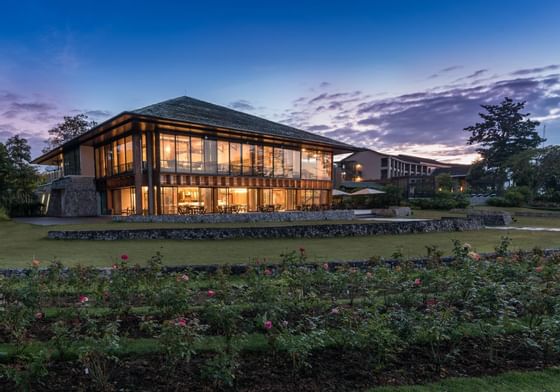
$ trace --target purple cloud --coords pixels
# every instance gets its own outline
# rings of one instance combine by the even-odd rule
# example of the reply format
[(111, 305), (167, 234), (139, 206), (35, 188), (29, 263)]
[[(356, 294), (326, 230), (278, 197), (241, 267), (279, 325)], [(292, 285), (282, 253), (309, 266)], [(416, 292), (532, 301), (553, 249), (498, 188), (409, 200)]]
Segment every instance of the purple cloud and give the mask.
[(236, 110), (245, 111), (253, 111), (256, 109), (249, 101), (245, 100), (239, 100), (232, 102), (228, 105), (232, 108)]
[[(518, 100), (527, 101), (526, 109), (534, 118), (546, 120), (548, 134), (551, 135), (560, 128), (560, 74), (547, 75), (531, 74), (524, 77), (496, 77), (477, 79), (489, 72), (485, 69), (480, 69), (463, 77), (471, 82), (467, 84), (452, 84), (390, 97), (369, 96), (361, 93), (349, 100), (351, 92), (324, 92), (309, 100), (304, 105), (300, 100), (298, 110), (286, 110), (284, 121), (291, 125), (305, 129), (355, 145), (380, 150), (422, 154), (429, 155), (433, 153), (453, 159), (463, 154), (474, 154), (474, 147), (466, 145), (467, 134), (463, 129), (479, 120), (478, 113), (482, 111), (481, 104), (495, 104), (501, 102), (505, 96)], [(551, 71), (551, 66), (532, 69), (542, 72)]]
[(515, 76), (522, 76), (532, 74), (538, 74), (544, 72), (556, 70), (560, 69), (560, 65), (553, 64), (548, 66), (525, 69), (518, 70), (511, 73), (510, 75)]

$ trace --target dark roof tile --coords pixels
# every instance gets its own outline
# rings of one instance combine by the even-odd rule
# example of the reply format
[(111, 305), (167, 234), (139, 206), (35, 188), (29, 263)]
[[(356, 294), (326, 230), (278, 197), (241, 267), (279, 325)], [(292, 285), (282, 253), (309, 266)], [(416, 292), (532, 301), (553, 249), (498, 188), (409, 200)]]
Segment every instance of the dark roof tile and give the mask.
[(166, 119), (225, 128), (259, 134), (268, 135), (295, 140), (321, 143), (344, 150), (354, 151), (356, 148), (348, 144), (285, 125), (277, 123), (249, 114), (189, 97), (183, 96), (130, 111), (130, 113)]

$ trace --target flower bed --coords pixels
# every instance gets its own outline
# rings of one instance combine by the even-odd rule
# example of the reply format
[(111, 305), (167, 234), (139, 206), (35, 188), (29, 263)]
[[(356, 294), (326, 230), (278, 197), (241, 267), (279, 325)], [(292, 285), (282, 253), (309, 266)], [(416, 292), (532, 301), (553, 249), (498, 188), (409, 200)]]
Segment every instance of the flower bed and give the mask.
[(57, 262), (40, 271), (40, 262), (35, 259), (28, 275), (0, 279), (0, 390), (12, 390), (17, 387), (41, 390), (211, 390), (232, 388), (245, 391), (306, 390), (357, 390), (384, 384), (416, 383), (454, 375), (475, 375), (493, 373), (509, 369), (541, 367), (560, 363), (560, 258), (536, 250), (529, 254), (508, 252), (509, 240), (503, 239), (493, 260), (483, 259), (466, 244), (455, 243), (454, 262), (442, 263), (440, 251), (429, 247), (427, 263), (422, 267), (402, 259), (393, 267), (376, 258), (361, 267), (306, 264), (304, 248), (284, 256), (281, 265), (272, 266), (256, 261), (241, 275), (230, 275), (227, 265), (214, 273), (187, 271), (164, 274), (160, 255), (150, 258), (147, 269), (137, 268), (125, 254), (114, 262), (109, 276), (87, 267), (65, 269)]

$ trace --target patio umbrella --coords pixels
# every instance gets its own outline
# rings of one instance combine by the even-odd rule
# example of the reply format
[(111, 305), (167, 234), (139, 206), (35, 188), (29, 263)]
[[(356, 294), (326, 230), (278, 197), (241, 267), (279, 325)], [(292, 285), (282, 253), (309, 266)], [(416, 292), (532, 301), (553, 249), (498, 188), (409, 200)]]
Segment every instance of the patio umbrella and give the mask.
[(370, 188), (365, 188), (358, 191), (352, 193), (351, 195), (368, 195), (383, 194), (386, 192)]
[(351, 194), (337, 189), (333, 189), (332, 192), (332, 196), (346, 196)]

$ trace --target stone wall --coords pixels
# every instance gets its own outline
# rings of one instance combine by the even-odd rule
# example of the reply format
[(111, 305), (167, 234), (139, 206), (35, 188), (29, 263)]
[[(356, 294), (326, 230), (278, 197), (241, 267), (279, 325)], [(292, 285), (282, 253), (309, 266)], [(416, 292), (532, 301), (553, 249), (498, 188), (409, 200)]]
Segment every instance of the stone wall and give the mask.
[(552, 218), (560, 218), (560, 211), (516, 211), (514, 216), (529, 217), (533, 217)]
[(495, 211), (485, 210), (468, 210), (467, 218), (480, 219), (483, 225), (488, 226), (506, 226), (511, 224), (513, 220), (510, 213), (506, 212)]
[(322, 238), (400, 234), (478, 230), (484, 227), (481, 220), (476, 218), (447, 218), (439, 220), (403, 222), (374, 223), (332, 224), (280, 226), (272, 227), (245, 227), (223, 228), (212, 227), (204, 228), (180, 228), (166, 229), (166, 228), (72, 231), (48, 231), (48, 239), (75, 240), (99, 240), (103, 241), (118, 240), (217, 240), (242, 238), (246, 239), (285, 238)]
[(49, 202), (44, 215), (50, 216), (63, 217), (77, 217), (94, 216), (98, 215), (97, 207), (98, 203), (94, 177), (78, 176), (65, 176), (42, 187), (38, 193), (50, 194)]
[(211, 214), (189, 215), (150, 215), (144, 216), (140, 215), (122, 216), (114, 216), (112, 221), (119, 222), (126, 222), (145, 223), (149, 222), (168, 223), (234, 223), (257, 222), (281, 222), (304, 221), (353, 220), (355, 217), (353, 210), (327, 210), (325, 211), (300, 211), (280, 212), (264, 213), (266, 212), (252, 213), (230, 214)]

